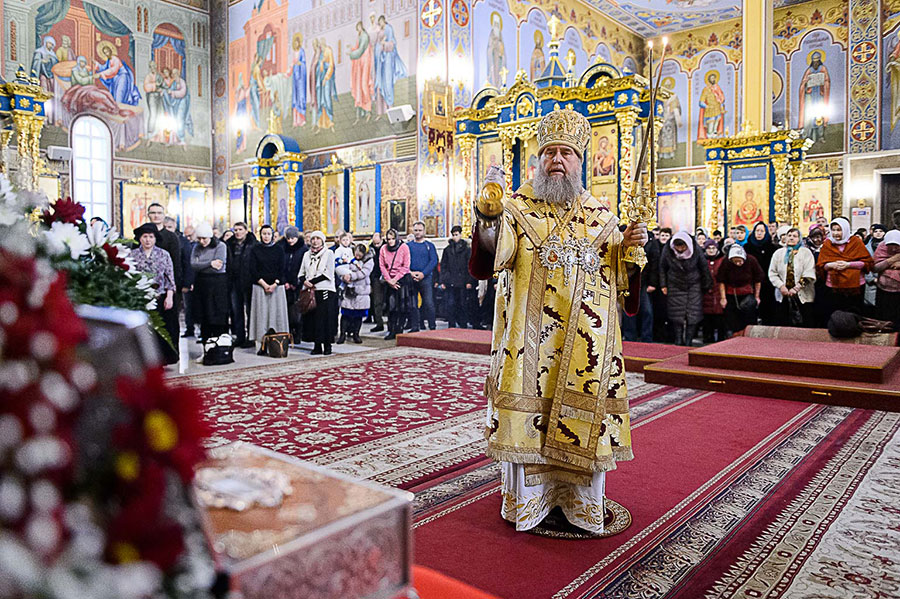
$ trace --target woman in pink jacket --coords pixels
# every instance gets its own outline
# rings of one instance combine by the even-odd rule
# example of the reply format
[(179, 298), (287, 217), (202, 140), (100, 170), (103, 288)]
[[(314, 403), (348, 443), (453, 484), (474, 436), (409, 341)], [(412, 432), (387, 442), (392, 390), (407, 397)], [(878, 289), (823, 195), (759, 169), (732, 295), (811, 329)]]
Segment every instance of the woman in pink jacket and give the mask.
[(387, 231), (385, 235), (386, 242), (380, 253), (379, 260), (383, 279), (386, 285), (386, 289), (384, 301), (385, 309), (388, 313), (388, 332), (385, 339), (389, 340), (394, 339), (405, 321), (409, 312), (411, 299), (410, 286), (410, 255), (408, 247), (399, 239), (397, 231), (392, 228)]

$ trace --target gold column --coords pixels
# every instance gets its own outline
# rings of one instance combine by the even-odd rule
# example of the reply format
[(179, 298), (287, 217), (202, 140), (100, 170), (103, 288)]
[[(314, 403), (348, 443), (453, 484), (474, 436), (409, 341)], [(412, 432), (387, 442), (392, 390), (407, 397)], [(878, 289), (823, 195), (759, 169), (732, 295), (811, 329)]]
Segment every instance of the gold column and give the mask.
[(630, 201), (629, 195), (631, 191), (629, 187), (634, 177), (633, 171), (634, 167), (634, 129), (637, 117), (637, 108), (627, 108), (616, 112), (616, 118), (619, 129), (620, 148), (619, 165), (620, 171), (618, 197), (619, 215), (623, 222), (628, 223), (628, 216), (623, 209), (626, 201)]
[(709, 217), (708, 222), (710, 229), (710, 233), (722, 226), (718, 221), (718, 217), (721, 209), (721, 203), (719, 193), (723, 168), (721, 162), (708, 162), (706, 166), (708, 174), (712, 201), (712, 213)]
[(8, 168), (6, 160), (6, 153), (12, 133), (12, 130), (7, 129), (0, 131), (0, 173), (8, 174)]
[(462, 227), (464, 232), (471, 232), (472, 222), (472, 204), (471, 200), (472, 196), (471, 166), (472, 154), (476, 141), (474, 136), (467, 135), (456, 138), (460, 149), (460, 155), (463, 165), (464, 191), (460, 200), (462, 211)]
[(267, 184), (267, 180), (262, 178), (258, 178), (252, 181), (256, 191), (258, 211), (257, 234), (259, 229), (265, 222), (265, 212), (264, 195)]
[(799, 225), (801, 218), (801, 208), (799, 198), (799, 192), (800, 184), (803, 174), (805, 163), (800, 161), (796, 161), (791, 164), (790, 191), (790, 202), (791, 208), (790, 215), (791, 217), (790, 224), (795, 227)]
[(744, 124), (749, 124), (750, 130), (767, 131), (771, 128), (772, 118), (773, 24), (773, 2), (769, 0), (743, 0), (742, 22), (743, 50), (742, 89), (744, 90), (742, 102)]
[(788, 194), (790, 190), (789, 185), (788, 157), (785, 155), (780, 155), (773, 158), (772, 161), (775, 171), (775, 216), (777, 222), (789, 222), (791, 218), (791, 211)]
[(507, 193), (512, 193), (512, 170), (514, 158), (513, 147), (516, 137), (514, 133), (508, 129), (504, 130), (502, 128), (499, 132), (502, 146), (503, 162), (503, 168), (505, 172), (506, 186)]
[(302, 230), (304, 224), (300, 223), (296, 223), (296, 185), (301, 175), (297, 172), (290, 171), (285, 174), (285, 181), (288, 188), (288, 219), (289, 223), (293, 223)]

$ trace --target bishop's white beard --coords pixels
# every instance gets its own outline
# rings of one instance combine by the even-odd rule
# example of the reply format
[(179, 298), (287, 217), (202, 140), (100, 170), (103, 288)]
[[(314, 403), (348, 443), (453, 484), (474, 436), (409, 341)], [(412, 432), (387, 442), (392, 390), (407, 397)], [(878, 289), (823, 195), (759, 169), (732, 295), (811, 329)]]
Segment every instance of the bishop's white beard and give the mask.
[(552, 176), (548, 174), (543, 162), (539, 162), (532, 185), (536, 198), (547, 202), (559, 207), (565, 207), (583, 193), (582, 178), (583, 167), (580, 161), (576, 170), (562, 177)]

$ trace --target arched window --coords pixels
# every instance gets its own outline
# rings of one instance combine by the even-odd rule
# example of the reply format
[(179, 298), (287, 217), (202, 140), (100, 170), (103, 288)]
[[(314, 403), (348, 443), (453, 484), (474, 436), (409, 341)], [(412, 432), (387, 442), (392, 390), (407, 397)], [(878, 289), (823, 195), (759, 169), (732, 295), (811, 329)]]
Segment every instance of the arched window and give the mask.
[(85, 220), (95, 217), (102, 218), (111, 225), (112, 207), (112, 147), (110, 131), (100, 119), (92, 116), (82, 116), (76, 120), (71, 130), (72, 142), (72, 187), (75, 201), (79, 202), (86, 207)]

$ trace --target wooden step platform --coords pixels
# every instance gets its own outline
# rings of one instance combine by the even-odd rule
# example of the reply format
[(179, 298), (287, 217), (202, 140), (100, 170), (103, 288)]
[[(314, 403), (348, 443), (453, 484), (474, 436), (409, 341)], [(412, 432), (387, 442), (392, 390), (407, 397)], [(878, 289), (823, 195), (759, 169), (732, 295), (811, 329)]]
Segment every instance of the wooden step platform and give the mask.
[[(707, 346), (644, 367), (645, 380), (651, 383), (781, 399), (900, 412), (900, 362), (892, 351), (898, 349), (878, 346), (815, 342), (804, 342), (825, 346), (815, 348), (815, 354), (810, 353), (810, 348), (800, 348), (803, 342), (774, 339), (744, 338), (740, 344), (737, 338)], [(866, 367), (879, 375), (879, 382), (848, 379), (846, 375), (874, 378)], [(793, 355), (787, 352), (790, 347), (794, 347)]]
[(743, 337), (736, 337), (707, 347), (691, 350), (688, 355), (688, 363), (693, 366), (782, 375), (801, 374), (806, 377), (875, 383), (886, 382), (890, 370), (900, 368), (900, 347), (845, 345), (816, 341), (804, 341), (775, 338), (766, 339)]

